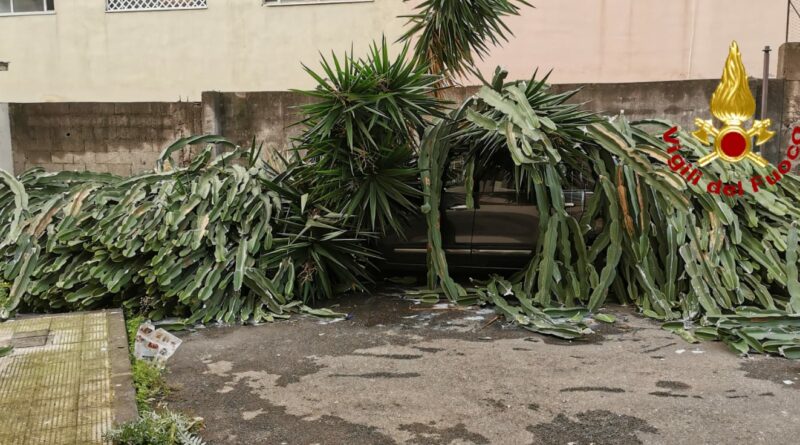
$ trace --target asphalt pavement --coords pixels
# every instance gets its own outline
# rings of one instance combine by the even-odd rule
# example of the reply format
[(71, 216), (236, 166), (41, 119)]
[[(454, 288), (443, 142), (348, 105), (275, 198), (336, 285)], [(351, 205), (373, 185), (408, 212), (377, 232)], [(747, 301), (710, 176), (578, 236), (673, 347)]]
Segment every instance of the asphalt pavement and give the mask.
[(614, 325), (596, 324), (595, 333), (582, 340), (566, 341), (538, 335), (496, 320), (492, 309), (423, 305), (402, 299), (402, 292), (387, 290), (372, 296), (354, 295), (332, 303), (335, 310), (353, 314), (351, 319), (326, 320), (306, 316), (259, 326), (209, 327), (180, 335), (185, 342), (169, 362), (168, 383), (173, 387), (168, 406), (205, 419), (204, 438), (211, 444), (347, 444), (574, 444), (800, 444), (800, 363), (772, 357), (738, 357), (719, 342), (689, 344), (625, 307), (606, 308), (619, 317)]

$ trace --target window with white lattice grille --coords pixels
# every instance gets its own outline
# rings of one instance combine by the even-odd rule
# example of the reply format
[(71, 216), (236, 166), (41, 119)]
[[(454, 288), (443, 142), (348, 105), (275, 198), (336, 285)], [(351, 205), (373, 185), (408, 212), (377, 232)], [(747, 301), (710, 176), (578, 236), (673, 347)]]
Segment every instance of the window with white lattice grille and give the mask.
[(0, 0), (0, 15), (8, 15), (37, 14), (54, 12), (54, 0)]
[(164, 10), (199, 9), (207, 8), (207, 0), (107, 0), (106, 11), (111, 12), (138, 11)]
[(372, 2), (375, 0), (263, 0), (263, 3), (268, 6), (278, 6), (285, 5), (283, 6), (296, 5), (305, 5), (339, 3), (355, 3), (368, 2)]

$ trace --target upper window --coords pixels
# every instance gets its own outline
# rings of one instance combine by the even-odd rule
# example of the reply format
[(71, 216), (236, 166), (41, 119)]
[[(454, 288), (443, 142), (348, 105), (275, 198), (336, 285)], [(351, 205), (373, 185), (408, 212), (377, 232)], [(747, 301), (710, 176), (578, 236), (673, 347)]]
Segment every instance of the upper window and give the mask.
[(200, 9), (207, 8), (207, 0), (107, 0), (106, 12), (134, 11), (167, 10), (194, 9)]
[(367, 2), (371, 2), (375, 0), (263, 0), (263, 3), (269, 6), (287, 5), (321, 4), (319, 3), (350, 3)]
[(0, 0), (0, 15), (11, 14), (33, 14), (37, 13), (50, 12), (54, 11), (54, 0)]

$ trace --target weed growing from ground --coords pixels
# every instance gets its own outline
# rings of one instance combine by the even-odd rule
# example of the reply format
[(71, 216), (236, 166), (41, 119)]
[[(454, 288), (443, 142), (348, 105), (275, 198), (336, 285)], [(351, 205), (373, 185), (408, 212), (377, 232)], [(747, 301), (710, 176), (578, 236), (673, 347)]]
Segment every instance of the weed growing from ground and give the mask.
[(201, 438), (193, 434), (201, 425), (202, 419), (190, 419), (182, 415), (160, 407), (160, 402), (167, 394), (169, 389), (164, 378), (164, 369), (155, 363), (138, 359), (133, 356), (135, 338), (138, 328), (145, 320), (143, 316), (131, 316), (127, 318), (126, 327), (128, 338), (133, 380), (136, 392), (136, 402), (140, 416), (137, 420), (125, 423), (113, 429), (106, 434), (106, 439), (110, 441), (115, 445), (203, 445)]
[(116, 445), (203, 445), (204, 443), (199, 437), (194, 435), (193, 431), (199, 427), (199, 421), (189, 419), (179, 414), (166, 410), (159, 412), (144, 412), (138, 420), (124, 424), (108, 433), (105, 437)]

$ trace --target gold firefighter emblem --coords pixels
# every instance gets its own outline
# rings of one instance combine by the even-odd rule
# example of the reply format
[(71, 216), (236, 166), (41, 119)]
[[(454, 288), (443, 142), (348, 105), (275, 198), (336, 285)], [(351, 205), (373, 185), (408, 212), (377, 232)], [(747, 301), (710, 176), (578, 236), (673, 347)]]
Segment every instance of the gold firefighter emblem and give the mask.
[(771, 119), (755, 120), (751, 129), (744, 129), (743, 124), (754, 116), (756, 105), (755, 100), (750, 90), (746, 72), (742, 61), (738, 43), (732, 42), (720, 83), (713, 94), (710, 103), (711, 114), (725, 124), (719, 131), (711, 120), (695, 119), (696, 130), (691, 134), (704, 145), (714, 145), (714, 151), (698, 160), (698, 165), (702, 167), (719, 158), (734, 163), (747, 159), (762, 167), (768, 166), (768, 162), (758, 154), (753, 152), (753, 138), (756, 138), (755, 145), (760, 146), (774, 137), (775, 132), (769, 130), (771, 123)]

